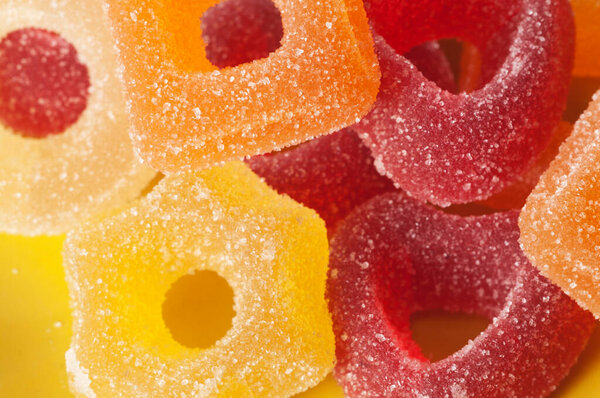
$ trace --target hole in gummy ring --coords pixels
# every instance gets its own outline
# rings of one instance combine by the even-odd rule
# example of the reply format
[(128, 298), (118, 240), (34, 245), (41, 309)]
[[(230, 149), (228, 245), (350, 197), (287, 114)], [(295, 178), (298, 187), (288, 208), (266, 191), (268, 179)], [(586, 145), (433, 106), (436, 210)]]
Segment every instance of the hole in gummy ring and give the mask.
[[(481, 88), (487, 83), (482, 75), (482, 55), (476, 45), (468, 41), (454, 38), (439, 40), (440, 45), (446, 56), (451, 66), (459, 92), (469, 93)], [(492, 76), (487, 76), (488, 81)]]
[(42, 138), (64, 132), (77, 121), (87, 106), (90, 84), (88, 68), (79, 60), (77, 51), (73, 45), (58, 34), (44, 29), (30, 27), (9, 32), (0, 42), (0, 121), (16, 133), (29, 138)]
[(214, 271), (199, 271), (193, 274), (181, 277), (173, 284), (167, 293), (162, 308), (163, 319), (173, 338), (179, 343), (190, 348), (209, 348), (225, 335), (232, 325), (232, 321), (235, 314), (233, 307), (233, 291), (228, 282)]
[(473, 340), (482, 332), (487, 328), (490, 322), (488, 318), (480, 315), (461, 312), (453, 312), (441, 310), (429, 310), (413, 313), (410, 320), (413, 340), (418, 344), (424, 356), (432, 362), (438, 361), (448, 357), (462, 348), (467, 345), (469, 340)]
[(266, 57), (280, 47), (283, 34), (281, 15), (278, 9), (271, 0), (225, 0), (206, 11), (202, 17), (202, 34), (203, 40), (206, 44), (206, 56), (211, 63), (219, 68), (232, 67)]

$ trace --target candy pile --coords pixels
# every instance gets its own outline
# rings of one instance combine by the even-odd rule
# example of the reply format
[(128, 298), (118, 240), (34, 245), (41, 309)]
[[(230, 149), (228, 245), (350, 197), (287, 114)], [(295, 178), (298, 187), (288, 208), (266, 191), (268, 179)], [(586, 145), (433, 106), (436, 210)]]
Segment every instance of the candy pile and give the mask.
[[(209, 0), (184, 2), (173, 0), (5, 0), (0, 9), (0, 232), (31, 236), (67, 234), (62, 255), (73, 315), (73, 337), (64, 358), (71, 391), (76, 397), (289, 397), (315, 386), (331, 372), (348, 397), (546, 397), (558, 387), (584, 349), (600, 314), (600, 193), (595, 168), (600, 161), (600, 90), (575, 125), (561, 119), (575, 109), (570, 78), (600, 79), (600, 4), (595, 0), (320, 0)], [(491, 321), (486, 329), (455, 353), (439, 361), (430, 361), (412, 336), (411, 315), (431, 310), (482, 315)], [(447, 38), (463, 39), (462, 49), (450, 49)]]

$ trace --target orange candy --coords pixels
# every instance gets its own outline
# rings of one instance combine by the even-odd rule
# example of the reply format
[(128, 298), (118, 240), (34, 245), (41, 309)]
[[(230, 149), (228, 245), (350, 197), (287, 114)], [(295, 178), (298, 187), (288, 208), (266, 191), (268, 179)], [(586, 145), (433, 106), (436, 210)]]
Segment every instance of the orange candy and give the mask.
[[(315, 212), (272, 190), (242, 163), (235, 162), (201, 172), (170, 175), (163, 179), (150, 194), (125, 211), (102, 220), (92, 221), (68, 235), (64, 250), (65, 264), (74, 313), (74, 337), (66, 358), (71, 388), (77, 397), (113, 398), (118, 397), (280, 397), (291, 396), (317, 384), (332, 370), (335, 354), (331, 320), (324, 297), (328, 258), (328, 243), (325, 225)], [(208, 309), (194, 298), (209, 293)], [(204, 309), (199, 320), (193, 309), (196, 305)], [(221, 333), (207, 335), (216, 323)], [(199, 284), (194, 278), (204, 274)], [(202, 334), (200, 343), (194, 333)]]
[(575, 15), (576, 33), (576, 51), (575, 58), (574, 75), (579, 76), (600, 76), (600, 0), (571, 0), (571, 4)]
[(600, 90), (587, 110), (576, 123), (572, 134), (561, 147), (558, 157), (553, 161), (528, 199), (520, 217), (521, 243), (525, 252), (532, 263), (545, 275), (564, 290), (583, 307), (591, 311), (596, 317), (600, 317), (600, 183), (598, 169), (600, 162)]
[(164, 172), (201, 169), (220, 162), (266, 152), (301, 142), (316, 136), (332, 132), (351, 124), (368, 112), (377, 95), (380, 75), (366, 17), (361, 0), (334, 0), (320, 1), (274, 0), (281, 13), (284, 33), (281, 46), (267, 58), (217, 71), (207, 62), (201, 41), (200, 17), (216, 0), (190, 2), (146, 0), (106, 0), (113, 29), (124, 66), (124, 77), (130, 103), (135, 131), (131, 134), (137, 151), (146, 162)]

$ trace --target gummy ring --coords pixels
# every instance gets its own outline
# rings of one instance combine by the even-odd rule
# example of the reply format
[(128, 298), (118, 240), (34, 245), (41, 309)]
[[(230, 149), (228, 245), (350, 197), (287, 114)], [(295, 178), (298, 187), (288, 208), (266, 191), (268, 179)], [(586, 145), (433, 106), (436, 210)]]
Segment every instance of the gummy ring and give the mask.
[(600, 188), (598, 181), (598, 165), (600, 161), (600, 151), (598, 144), (600, 129), (600, 91), (598, 91), (587, 109), (576, 123), (571, 135), (560, 148), (559, 154), (550, 165), (529, 197), (520, 217), (521, 237), (522, 248), (532, 263), (545, 275), (579, 303), (584, 308), (588, 309), (600, 319), (600, 262), (598, 258), (600, 247), (600, 222), (599, 218)]
[[(328, 257), (328, 243), (325, 225), (316, 213), (273, 191), (242, 163), (235, 162), (199, 173), (182, 173), (165, 177), (152, 192), (124, 211), (103, 220), (93, 220), (67, 235), (64, 254), (66, 272), (74, 310), (74, 335), (66, 360), (71, 388), (78, 396), (121, 397), (291, 396), (315, 385), (331, 371), (334, 360), (334, 338), (324, 296)], [(235, 314), (230, 330), (209, 349), (187, 348), (175, 339), (163, 320), (161, 308), (170, 286), (180, 278), (198, 270), (211, 270), (223, 277), (233, 289)]]
[[(44, 0), (7, 0), (0, 5), (0, 14), (3, 18), (0, 27), (0, 110), (0, 147), (3, 151), (0, 157), (0, 232), (24, 235), (61, 234), (82, 219), (107, 210), (138, 195), (156, 173), (141, 165), (135, 157), (128, 135), (129, 127), (121, 85), (116, 77), (117, 61), (110, 32), (97, 16), (102, 14), (101, 4), (74, 1), (48, 2)], [(40, 61), (39, 53), (47, 57), (48, 63), (27, 70), (56, 80), (41, 82), (32, 79), (36, 86), (29, 88), (23, 79), (37, 77), (30, 75), (11, 80), (10, 71), (29, 68), (27, 63)], [(36, 107), (31, 93), (40, 88), (40, 84), (60, 92), (63, 98), (45, 97), (47, 107)], [(7, 112), (13, 111), (15, 115), (31, 108), (10, 108), (11, 104), (20, 103), (35, 109), (35, 115), (7, 123)], [(31, 59), (24, 59), (22, 65), (16, 65), (25, 52), (17, 44), (23, 41), (31, 44)], [(63, 58), (57, 58), (52, 46), (59, 47), (68, 54)], [(50, 63), (63, 61), (68, 64), (65, 70)], [(47, 131), (44, 123), (57, 122)], [(52, 116), (48, 119), (39, 113), (46, 111)], [(15, 95), (20, 92), (27, 94), (26, 98)], [(62, 73), (69, 73), (70, 79), (66, 79)], [(87, 91), (86, 78), (91, 86)], [(12, 128), (24, 128), (17, 132)]]
[[(554, 127), (558, 124), (566, 101), (573, 59), (573, 17), (567, 0), (487, 1), (405, 1), (371, 0), (368, 12), (376, 29), (390, 45), (381, 38), (375, 39), (382, 75), (381, 89), (374, 109), (355, 127), (361, 137), (373, 152), (379, 171), (389, 177), (412, 196), (442, 206), (484, 199), (506, 186), (525, 171), (546, 146)], [(481, 50), (483, 88), (468, 94), (452, 94), (441, 89), (424, 78), (401, 54), (420, 42), (453, 36), (469, 40)]]
[[(447, 214), (409, 198), (402, 193), (390, 193), (374, 198), (356, 210), (338, 226), (331, 244), (328, 298), (334, 324), (337, 361), (334, 375), (349, 397), (505, 397), (544, 396), (555, 388), (577, 359), (594, 327), (594, 318), (538, 273), (528, 262), (518, 246), (517, 211), (480, 216), (463, 217)], [(428, 363), (411, 337), (409, 315), (417, 310), (440, 309), (481, 314), (493, 319), (488, 328), (461, 350), (441, 361)]]
[(270, 151), (305, 141), (313, 137), (336, 131), (353, 123), (367, 113), (375, 100), (380, 78), (368, 24), (361, 0), (333, 0), (314, 2), (291, 0), (274, 0), (275, 4), (280, 11), (283, 27), (281, 47), (264, 59), (209, 73), (204, 51), (196, 50), (201, 33), (197, 20), (209, 6), (218, 1), (194, 2), (143, 0), (107, 0), (109, 14), (125, 68), (124, 75), (135, 128), (132, 137), (137, 151), (147, 163), (164, 172), (199, 169), (221, 162)]

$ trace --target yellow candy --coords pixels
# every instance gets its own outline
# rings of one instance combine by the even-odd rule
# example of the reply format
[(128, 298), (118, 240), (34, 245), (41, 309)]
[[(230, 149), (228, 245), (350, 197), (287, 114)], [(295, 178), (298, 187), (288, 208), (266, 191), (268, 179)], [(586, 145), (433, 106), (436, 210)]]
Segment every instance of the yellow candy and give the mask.
[[(74, 337), (66, 358), (71, 388), (77, 397), (119, 397), (290, 396), (314, 386), (330, 372), (334, 359), (334, 340), (324, 295), (328, 256), (327, 234), (324, 223), (314, 212), (271, 190), (242, 163), (237, 162), (198, 173), (173, 175), (164, 178), (151, 193), (124, 212), (96, 222), (90, 222), (68, 236), (63, 253), (74, 311)], [(231, 286), (235, 314), (225, 335), (208, 348), (189, 348), (194, 342), (186, 339), (186, 322), (176, 322), (178, 311), (173, 309), (174, 303), (181, 302), (181, 316), (191, 316), (184, 298), (192, 299), (192, 286), (208, 276), (214, 283)], [(227, 306), (227, 289), (213, 288), (221, 293), (213, 295), (214, 305), (225, 310)], [(207, 347), (205, 335), (195, 346)], [(198, 295), (209, 296), (206, 291), (195, 289)], [(188, 327), (197, 328), (197, 322), (191, 319)]]

